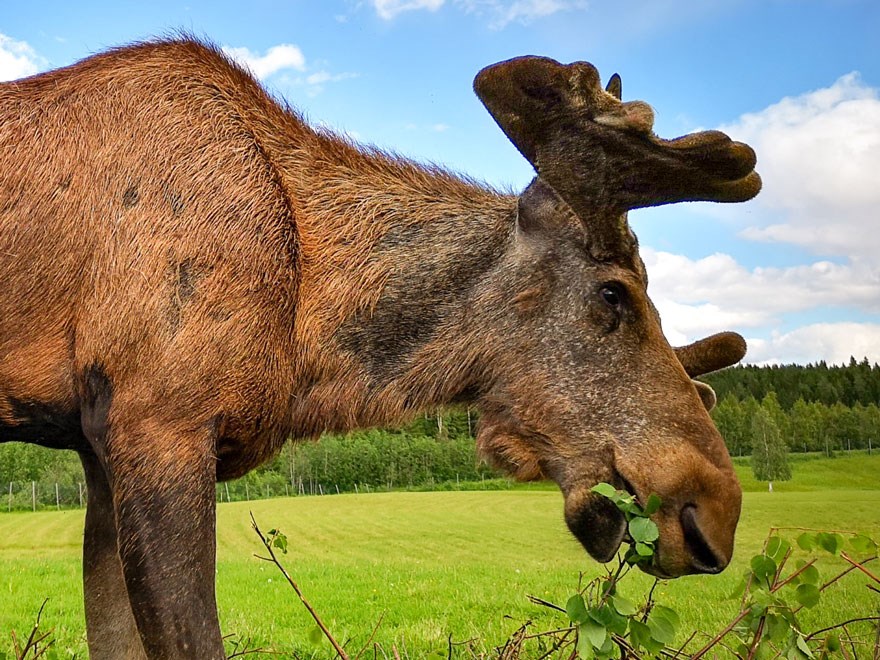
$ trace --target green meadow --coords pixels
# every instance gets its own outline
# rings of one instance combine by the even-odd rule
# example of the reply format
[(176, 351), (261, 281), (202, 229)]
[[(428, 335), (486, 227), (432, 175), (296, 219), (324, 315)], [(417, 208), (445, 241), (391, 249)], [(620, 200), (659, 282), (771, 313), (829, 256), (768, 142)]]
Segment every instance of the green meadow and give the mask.
[[(309, 642), (313, 622), (275, 567), (254, 557), (262, 548), (250, 525), (250, 511), (264, 530), (277, 527), (289, 537), (289, 552), (281, 559), (335, 635), (354, 653), (367, 641), (376, 622), (377, 657), (423, 658), (431, 651), (447, 652), (450, 642), (470, 642), (456, 648), (454, 658), (491, 653), (520, 625), (530, 619), (536, 631), (565, 625), (564, 617), (528, 601), (529, 594), (563, 605), (577, 587), (580, 574), (597, 575), (600, 571), (568, 533), (562, 519), (562, 497), (553, 490), (516, 489), (478, 492), (401, 492), (272, 499), (219, 505), (217, 587), (222, 629), (254, 645), (282, 652), (282, 657), (331, 658), (329, 646)], [(801, 458), (792, 461), (794, 480), (774, 485), (773, 494), (751, 478), (747, 467), (739, 466), (746, 492), (734, 564), (720, 576), (693, 576), (659, 584), (655, 600), (679, 611), (685, 630), (717, 631), (734, 616), (738, 602), (729, 598), (753, 554), (758, 553), (771, 526), (857, 531), (880, 539), (880, 455), (857, 454), (833, 459)], [(58, 657), (86, 657), (80, 565), (83, 511), (29, 513), (0, 513), (0, 654), (11, 651), (10, 630), (26, 636), (44, 599), (48, 598), (41, 629), (52, 630)], [(812, 629), (853, 616), (877, 613), (880, 597), (865, 587), (866, 580), (853, 573), (825, 593), (818, 607), (802, 615), (804, 626)], [(634, 599), (650, 588), (653, 580), (635, 573), (623, 585), (627, 595)], [(828, 577), (842, 562), (829, 558), (822, 574)]]

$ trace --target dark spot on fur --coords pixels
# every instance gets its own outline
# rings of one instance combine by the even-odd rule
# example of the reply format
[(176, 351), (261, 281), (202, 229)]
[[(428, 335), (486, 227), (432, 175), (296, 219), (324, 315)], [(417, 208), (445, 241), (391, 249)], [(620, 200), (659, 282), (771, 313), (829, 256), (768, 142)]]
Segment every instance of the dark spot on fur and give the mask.
[(193, 260), (189, 259), (185, 259), (177, 265), (177, 287), (178, 297), (181, 303), (186, 303), (193, 295), (195, 291), (195, 284), (196, 274), (194, 271)]
[(10, 420), (0, 420), (0, 442), (13, 441), (30, 443), (54, 449), (83, 449), (86, 445), (80, 423), (80, 416), (78, 412), (53, 403), (27, 400), (10, 397), (8, 399), (11, 410)]
[(99, 442), (103, 440), (108, 430), (108, 416), (113, 396), (113, 386), (102, 365), (98, 364), (92, 364), (83, 371), (80, 388), (80, 397), (82, 424), (82, 430), (90, 443)]
[(136, 185), (132, 185), (123, 192), (122, 199), (122, 203), (125, 208), (131, 208), (137, 204), (139, 199), (139, 195), (138, 190)]
[(169, 205), (174, 216), (178, 216), (183, 213), (185, 206), (182, 196), (178, 193), (167, 188), (165, 188), (163, 195), (164, 199)]
[(71, 185), (72, 181), (72, 174), (69, 174), (59, 180), (54, 193), (56, 195), (63, 193), (69, 189)]
[(227, 321), (232, 317), (232, 313), (230, 310), (223, 308), (214, 308), (216, 309), (211, 309), (208, 313), (209, 318), (215, 321), (219, 322), (223, 322)]
[(205, 269), (198, 267), (193, 258), (187, 258), (179, 261), (172, 260), (169, 266), (171, 273), (171, 296), (168, 319), (170, 325), (175, 332), (180, 326), (182, 309), (197, 293), (196, 287), (199, 279), (204, 275)]

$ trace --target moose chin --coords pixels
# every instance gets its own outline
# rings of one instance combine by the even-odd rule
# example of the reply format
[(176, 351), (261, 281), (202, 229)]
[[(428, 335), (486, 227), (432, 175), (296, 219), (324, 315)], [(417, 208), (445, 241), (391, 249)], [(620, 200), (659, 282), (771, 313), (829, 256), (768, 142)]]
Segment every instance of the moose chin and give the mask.
[(89, 488), (83, 551), (87, 635), (91, 658), (221, 658), (224, 654), (215, 602), (215, 482), (240, 476), (274, 456), (285, 441), (313, 438), (323, 432), (397, 423), (425, 409), (463, 401), (482, 411), (477, 446), (490, 461), (519, 479), (552, 479), (560, 485), (567, 525), (593, 557), (607, 561), (626, 535), (621, 514), (589, 489), (604, 480), (643, 498), (655, 492), (664, 502), (654, 516), (661, 534), (652, 572), (665, 576), (722, 571), (730, 559), (742, 496), (723, 442), (707, 414), (715, 395), (693, 377), (736, 363), (745, 353), (743, 338), (727, 332), (679, 349), (669, 346), (647, 292), (647, 275), (625, 215), (629, 209), (692, 200), (739, 202), (760, 191), (753, 150), (714, 131), (664, 141), (652, 134), (653, 110), (643, 102), (622, 102), (619, 76), (603, 88), (593, 66), (526, 56), (491, 66), (477, 74), (474, 90), (506, 135), (536, 170), (535, 180), (519, 195), (502, 193), (455, 174), (366, 148), (310, 125), (268, 96), (252, 76), (212, 46), (186, 37), (119, 48), (31, 78), (0, 84), (0, 437), (79, 452)]

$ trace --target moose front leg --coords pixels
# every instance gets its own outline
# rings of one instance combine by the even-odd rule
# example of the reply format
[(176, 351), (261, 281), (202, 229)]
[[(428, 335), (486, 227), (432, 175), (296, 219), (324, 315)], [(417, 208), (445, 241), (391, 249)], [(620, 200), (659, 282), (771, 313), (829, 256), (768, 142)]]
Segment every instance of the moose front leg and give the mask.
[(117, 532), (111, 490), (104, 470), (95, 454), (83, 452), (80, 456), (86, 479), (88, 496), (83, 549), (83, 575), (87, 632), (90, 657), (94, 660), (133, 660), (145, 658), (144, 651), (129, 602), (117, 545)]
[(215, 595), (215, 431), (212, 425), (193, 429), (146, 420), (125, 425), (114, 420), (106, 442), (106, 462), (111, 478), (122, 569), (131, 607), (147, 657), (152, 659), (225, 658), (217, 614)]

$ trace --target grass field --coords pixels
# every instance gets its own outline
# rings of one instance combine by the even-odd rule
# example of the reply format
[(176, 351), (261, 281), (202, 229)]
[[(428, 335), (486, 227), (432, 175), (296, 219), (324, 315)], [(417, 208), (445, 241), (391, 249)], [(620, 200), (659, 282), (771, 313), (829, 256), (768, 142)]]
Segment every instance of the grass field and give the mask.
[[(252, 557), (261, 548), (249, 525), (250, 510), (264, 529), (279, 527), (290, 539), (290, 553), (283, 558), (288, 568), (339, 639), (350, 639), (350, 648), (358, 649), (380, 616), (384, 617), (375, 638), (389, 654), (393, 644), (403, 657), (422, 658), (431, 650), (446, 651), (450, 633), (454, 641), (475, 640), (471, 646), (488, 654), (527, 618), (545, 629), (565, 622), (525, 599), (529, 593), (562, 604), (576, 589), (579, 571), (594, 575), (600, 571), (569, 535), (562, 520), (562, 497), (553, 491), (515, 490), (478, 492), (395, 493), (278, 499), (220, 505), (218, 509), (218, 598), (223, 632), (251, 638), (252, 643), (307, 657), (332, 657), (326, 647), (312, 647), (307, 637), (314, 624), (273, 567)], [(758, 552), (769, 527), (782, 525), (859, 531), (880, 538), (880, 455), (797, 462), (794, 480), (767, 494), (762, 483), (746, 493), (734, 565), (718, 577), (690, 577), (662, 584), (656, 592), (657, 600), (678, 610), (687, 629), (717, 630), (732, 617), (737, 603), (727, 598), (752, 555)], [(83, 513), (79, 511), (0, 514), (0, 653), (11, 649), (9, 630), (27, 633), (44, 598), (49, 598), (43, 617), (44, 627), (52, 628), (60, 657), (85, 657), (80, 561)], [(852, 612), (876, 613), (880, 599), (864, 587), (865, 580), (855, 577), (824, 596), (819, 608), (804, 619), (807, 626)], [(639, 574), (626, 589), (634, 598), (650, 586), (651, 580)]]

